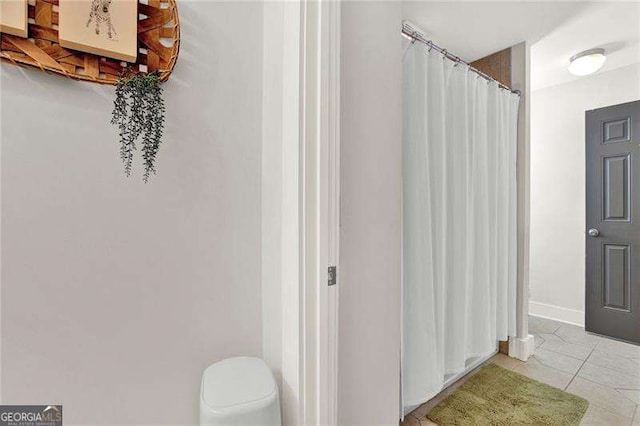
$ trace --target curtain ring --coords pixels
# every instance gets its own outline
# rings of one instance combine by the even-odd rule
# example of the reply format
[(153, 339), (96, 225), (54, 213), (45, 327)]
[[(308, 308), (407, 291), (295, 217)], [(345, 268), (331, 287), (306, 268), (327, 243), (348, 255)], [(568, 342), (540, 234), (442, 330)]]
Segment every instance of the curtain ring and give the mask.
[(428, 52), (432, 52), (431, 51), (433, 48), (433, 42), (430, 40), (428, 40), (427, 43), (429, 47)]
[(443, 56), (443, 60), (447, 58), (447, 49), (443, 49), (442, 52)]

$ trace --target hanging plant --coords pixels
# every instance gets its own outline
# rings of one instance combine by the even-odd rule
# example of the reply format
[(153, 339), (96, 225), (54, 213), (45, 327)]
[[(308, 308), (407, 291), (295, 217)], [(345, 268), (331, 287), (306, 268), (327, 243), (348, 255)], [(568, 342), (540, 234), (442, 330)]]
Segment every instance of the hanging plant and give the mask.
[(133, 72), (129, 67), (120, 76), (116, 85), (114, 107), (112, 114), (111, 124), (117, 125), (119, 129), (120, 155), (127, 177), (131, 174), (134, 153), (140, 142), (144, 167), (143, 181), (148, 182), (150, 175), (156, 173), (155, 162), (162, 139), (164, 127), (164, 119), (165, 107), (158, 72), (146, 74)]

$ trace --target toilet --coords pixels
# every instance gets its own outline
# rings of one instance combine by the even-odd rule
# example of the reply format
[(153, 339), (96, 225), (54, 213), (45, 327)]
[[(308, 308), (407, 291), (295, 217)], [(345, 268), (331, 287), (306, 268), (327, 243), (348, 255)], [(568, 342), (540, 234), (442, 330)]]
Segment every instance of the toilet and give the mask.
[(200, 397), (200, 426), (232, 425), (237, 426), (261, 425), (281, 426), (281, 421), (278, 389), (271, 370), (262, 359), (254, 357), (233, 357), (213, 364), (206, 368), (202, 377)]

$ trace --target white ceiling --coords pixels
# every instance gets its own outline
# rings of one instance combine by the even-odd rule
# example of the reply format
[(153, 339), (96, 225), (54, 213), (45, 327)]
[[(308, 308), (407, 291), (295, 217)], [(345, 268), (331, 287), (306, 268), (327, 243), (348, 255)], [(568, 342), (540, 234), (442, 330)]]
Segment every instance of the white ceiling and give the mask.
[(532, 90), (570, 81), (576, 78), (567, 72), (568, 60), (573, 54), (595, 47), (604, 47), (608, 52), (608, 59), (601, 72), (640, 62), (640, 2), (587, 2), (579, 1), (559, 2), (505, 1), (497, 2), (469, 1), (465, 2), (455, 1), (442, 2), (404, 0), (403, 5), (403, 18), (409, 20), (425, 32), (435, 43), (468, 61), (472, 61), (526, 40), (531, 44)]
[(599, 72), (604, 72), (640, 62), (640, 3), (636, 2), (626, 3), (604, 3), (592, 4), (574, 17), (548, 34), (531, 47), (531, 86), (532, 90), (564, 83), (580, 78), (572, 75), (568, 71), (569, 58), (575, 54), (591, 48), (602, 48), (606, 50), (607, 59), (604, 66)]

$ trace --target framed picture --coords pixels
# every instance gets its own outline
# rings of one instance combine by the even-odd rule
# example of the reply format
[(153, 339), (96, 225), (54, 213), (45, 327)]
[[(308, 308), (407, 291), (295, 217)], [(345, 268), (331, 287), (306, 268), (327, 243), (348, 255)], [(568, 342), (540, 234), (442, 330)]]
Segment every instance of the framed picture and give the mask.
[(0, 0), (0, 32), (26, 38), (28, 35), (28, 4), (27, 0)]
[(138, 0), (59, 0), (59, 41), (61, 46), (102, 56), (135, 63), (137, 59)]

